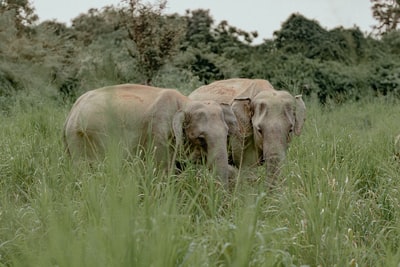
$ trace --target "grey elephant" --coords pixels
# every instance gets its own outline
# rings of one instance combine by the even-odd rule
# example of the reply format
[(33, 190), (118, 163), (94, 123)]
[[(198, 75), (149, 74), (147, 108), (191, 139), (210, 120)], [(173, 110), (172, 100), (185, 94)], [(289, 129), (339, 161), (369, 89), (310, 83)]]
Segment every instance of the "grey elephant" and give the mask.
[(227, 145), (227, 137), (229, 129), (237, 128), (237, 121), (229, 105), (221, 105), (214, 101), (196, 101), (192, 100), (173, 89), (166, 89), (134, 84), (123, 84), (88, 91), (76, 100), (66, 120), (64, 128), (64, 140), (67, 151), (73, 159), (78, 161), (82, 159), (95, 160), (104, 156), (109, 144), (110, 140), (118, 143), (128, 155), (137, 153), (141, 148), (153, 149), (155, 161), (162, 167), (170, 170), (175, 168), (175, 160), (179, 147), (187, 151), (190, 158), (195, 161), (206, 158), (207, 165), (214, 170), (225, 185), (234, 174), (234, 168), (228, 164)]
[(292, 96), (289, 92), (275, 90), (271, 84), (266, 80), (258, 79), (243, 79), (237, 78), (219, 81), (201, 87), (192, 92), (188, 97), (193, 100), (214, 100), (220, 103), (226, 103), (230, 104), (239, 124), (239, 130), (230, 135), (231, 151), (230, 153), (234, 164), (239, 167), (246, 166), (252, 166), (265, 162), (267, 173), (266, 175), (268, 184), (272, 187), (276, 182), (276, 178), (279, 174), (282, 163), (286, 156), (287, 149), (293, 134), (300, 135), (306, 116), (306, 108), (301, 96)]

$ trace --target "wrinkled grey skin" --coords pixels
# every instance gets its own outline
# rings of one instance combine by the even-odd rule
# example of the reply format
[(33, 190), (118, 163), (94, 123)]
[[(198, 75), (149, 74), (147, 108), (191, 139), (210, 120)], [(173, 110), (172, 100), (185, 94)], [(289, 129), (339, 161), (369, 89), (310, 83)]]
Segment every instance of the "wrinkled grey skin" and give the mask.
[(276, 91), (269, 82), (265, 80), (255, 79), (230, 79), (215, 82), (197, 89), (190, 94), (189, 98), (195, 100), (205, 100), (209, 99), (214, 100), (220, 103), (228, 103), (231, 105), (239, 124), (239, 130), (230, 135), (231, 153), (234, 165), (239, 167), (246, 166), (253, 166), (257, 164), (266, 163), (266, 172), (267, 181), (272, 187), (276, 182), (276, 178), (279, 174), (282, 163), (285, 159), (287, 150), (293, 134), (300, 135), (305, 119), (306, 108), (301, 96), (293, 96), (285, 91)]
[(225, 184), (234, 176), (234, 169), (229, 165), (226, 145), (229, 128), (237, 128), (237, 121), (229, 105), (221, 105), (213, 101), (193, 101), (175, 90), (131, 84), (123, 84), (94, 90), (84, 93), (74, 104), (66, 120), (64, 130), (64, 139), (67, 152), (77, 161), (82, 159), (95, 160), (103, 157), (110, 144), (114, 147), (116, 143), (123, 149), (125, 156), (134, 155), (145, 147), (154, 150), (155, 160), (162, 166), (170, 170), (174, 167), (177, 151), (182, 148), (189, 153), (188, 157), (195, 161), (200, 161), (202, 157), (206, 158), (208, 166), (213, 169)]

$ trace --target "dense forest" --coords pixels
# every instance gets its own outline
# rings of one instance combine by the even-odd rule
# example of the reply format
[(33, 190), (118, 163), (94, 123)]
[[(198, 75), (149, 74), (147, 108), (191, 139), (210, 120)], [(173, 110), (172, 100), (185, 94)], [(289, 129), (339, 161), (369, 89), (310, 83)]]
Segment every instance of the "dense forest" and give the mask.
[(73, 19), (70, 26), (56, 21), (44, 21), (39, 23), (34, 7), (29, 1), (7, 1), (0, 1), (0, 102), (5, 110), (10, 96), (27, 88), (58, 99), (74, 99), (79, 94), (87, 90), (105, 85), (123, 83), (143, 83), (166, 87), (178, 87), (183, 83), (188, 87), (179, 89), (186, 92), (215, 80), (233, 77), (240, 77), (268, 79), (276, 88), (285, 89), (311, 97), (317, 97), (322, 104), (328, 102), (339, 103), (368, 96), (385, 95), (398, 96), (400, 92), (400, 31), (395, 28), (387, 29), (380, 27), (381, 34), (367, 35), (355, 26), (348, 29), (342, 27), (327, 30), (317, 21), (309, 19), (298, 13), (290, 15), (271, 39), (266, 39), (260, 44), (252, 44), (257, 32), (246, 32), (224, 21), (216, 24), (210, 10), (188, 10), (185, 15), (165, 14), (166, 0), (156, 5), (143, 4), (139, 1), (122, 1), (122, 7), (107, 6), (101, 9), (91, 9)]

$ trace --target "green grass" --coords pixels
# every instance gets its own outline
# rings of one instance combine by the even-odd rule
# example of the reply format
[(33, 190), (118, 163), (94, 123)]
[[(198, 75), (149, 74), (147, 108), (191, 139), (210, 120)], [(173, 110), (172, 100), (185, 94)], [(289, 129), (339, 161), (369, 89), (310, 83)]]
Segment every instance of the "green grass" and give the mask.
[[(304, 130), (300, 138), (293, 139), (282, 174), (282, 185), (269, 193), (261, 182), (246, 182), (246, 171), (241, 178), (242, 182), (231, 192), (224, 191), (206, 169), (198, 170), (191, 165), (181, 175), (166, 177), (157, 172), (151, 160), (123, 161), (113, 154), (93, 168), (74, 166), (64, 154), (61, 136), (62, 128), (68, 109), (48, 100), (20, 98), (6, 113), (0, 116), (0, 266), (226, 266), (397, 266), (400, 262), (399, 242), (400, 230), (400, 168), (393, 158), (393, 139), (399, 132), (398, 117), (400, 106), (398, 102), (379, 99), (323, 108), (311, 101), (307, 103), (308, 115)], [(262, 176), (264, 172), (260, 167), (255, 174)]]

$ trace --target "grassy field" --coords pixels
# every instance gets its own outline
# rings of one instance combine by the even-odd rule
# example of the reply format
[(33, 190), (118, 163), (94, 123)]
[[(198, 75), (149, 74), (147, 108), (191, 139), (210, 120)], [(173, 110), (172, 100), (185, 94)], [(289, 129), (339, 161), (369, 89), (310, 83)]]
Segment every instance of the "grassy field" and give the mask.
[[(179, 176), (166, 177), (159, 174), (150, 161), (135, 160), (127, 162), (111, 156), (93, 169), (73, 166), (64, 153), (61, 136), (62, 128), (69, 106), (62, 107), (54, 101), (32, 96), (20, 97), (8, 106), (8, 112), (0, 115), (0, 266), (156, 266), (379, 266), (398, 266), (400, 262), (400, 167), (393, 157), (393, 139), (400, 131), (399, 123), (400, 103), (389, 99), (377, 99), (338, 106), (322, 107), (310, 100), (306, 101), (308, 114), (304, 130), (301, 136), (293, 139), (282, 174), (282, 183), (274, 191), (268, 192), (262, 182), (247, 182), (245, 173), (239, 178), (240, 182), (232, 192), (225, 191), (206, 170), (198, 170), (191, 165)], [(263, 168), (254, 171), (262, 178)]]

